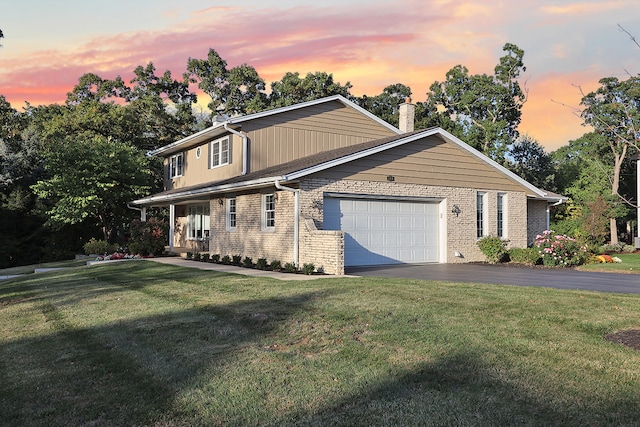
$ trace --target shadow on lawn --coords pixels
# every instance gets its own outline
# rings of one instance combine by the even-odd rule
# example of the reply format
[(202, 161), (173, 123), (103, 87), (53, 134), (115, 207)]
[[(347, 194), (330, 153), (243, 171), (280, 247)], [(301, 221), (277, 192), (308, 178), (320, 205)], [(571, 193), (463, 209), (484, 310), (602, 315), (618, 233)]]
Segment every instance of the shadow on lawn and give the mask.
[[(155, 278), (147, 276), (145, 284), (135, 280), (115, 286), (85, 287), (87, 294), (82, 294), (82, 284), (71, 290), (57, 282), (58, 296), (53, 288), (42, 289), (43, 294), (28, 288), (24, 294), (4, 299), (6, 304), (33, 303), (53, 332), (47, 335), (7, 342), (0, 346), (0, 425), (148, 425), (163, 420), (190, 419), (175, 404), (176, 397), (183, 387), (193, 382), (206, 370), (220, 369), (242, 349), (269, 333), (279, 324), (323, 295), (312, 292), (285, 297), (248, 300), (222, 305), (208, 305), (156, 316), (142, 317), (94, 328), (79, 328), (58, 308), (60, 303), (67, 304), (95, 296), (97, 292), (120, 292), (124, 289), (141, 290), (158, 280), (166, 278), (166, 274), (157, 274)], [(1, 297), (18, 290), (20, 285), (0, 288)], [(96, 271), (92, 273), (98, 280), (103, 272)], [(189, 269), (179, 272), (189, 275)]]

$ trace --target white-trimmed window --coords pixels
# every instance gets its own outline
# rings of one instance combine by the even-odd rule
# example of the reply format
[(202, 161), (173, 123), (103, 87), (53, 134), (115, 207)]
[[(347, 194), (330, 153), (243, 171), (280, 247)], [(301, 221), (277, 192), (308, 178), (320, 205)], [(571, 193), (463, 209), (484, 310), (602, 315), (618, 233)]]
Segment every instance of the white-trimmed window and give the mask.
[(483, 192), (478, 192), (476, 198), (476, 213), (477, 233), (477, 237), (481, 238), (487, 235), (487, 211), (486, 207), (487, 205), (486, 201), (487, 197), (487, 194)]
[(275, 227), (275, 194), (263, 194), (262, 199), (262, 230), (273, 230)]
[(208, 238), (210, 233), (210, 214), (209, 205), (191, 205), (188, 207), (187, 226), (187, 235), (189, 239), (199, 239)]
[(175, 177), (183, 176), (183, 153), (179, 153), (174, 155), (169, 158), (169, 178), (171, 179)]
[(211, 142), (210, 159), (210, 167), (212, 168), (228, 164), (230, 160), (230, 137), (225, 137)]
[(236, 210), (236, 197), (226, 198), (226, 230), (235, 230), (236, 226), (237, 213)]
[(506, 217), (506, 207), (507, 198), (506, 194), (502, 193), (497, 193), (497, 236), (501, 238), (507, 238)]

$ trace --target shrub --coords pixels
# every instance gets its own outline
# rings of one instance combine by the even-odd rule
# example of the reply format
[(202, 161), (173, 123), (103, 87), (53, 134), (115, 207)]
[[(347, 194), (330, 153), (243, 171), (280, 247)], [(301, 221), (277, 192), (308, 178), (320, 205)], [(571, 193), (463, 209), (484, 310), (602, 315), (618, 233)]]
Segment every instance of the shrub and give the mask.
[(626, 245), (624, 242), (619, 242), (615, 244), (605, 244), (600, 247), (601, 254), (602, 253), (621, 253)]
[(186, 253), (186, 259), (189, 260), (193, 259), (193, 253), (188, 251)]
[(293, 273), (297, 272), (297, 269), (294, 263), (289, 263), (289, 262), (284, 264), (284, 271), (288, 273)]
[(635, 252), (636, 249), (634, 245), (624, 245), (622, 252), (627, 253), (631, 253)]
[(538, 250), (538, 252), (542, 259), (542, 263), (546, 266), (553, 266), (568, 267), (583, 264), (587, 258), (588, 254), (586, 246), (581, 246), (576, 240), (565, 235), (556, 234), (554, 231), (546, 230), (542, 234), (537, 236), (534, 245)]
[(252, 258), (247, 256), (247, 257), (244, 258), (242, 262), (243, 267), (248, 268), (253, 268), (253, 263)]
[(220, 254), (213, 254), (211, 257), (212, 262), (217, 263), (221, 262), (220, 261)]
[(226, 255), (222, 257), (222, 263), (227, 265), (230, 264), (231, 264), (231, 257), (228, 255)]
[(133, 220), (130, 225), (131, 237), (128, 243), (129, 249), (131, 253), (137, 253), (144, 256), (149, 255), (158, 255), (163, 253), (168, 237), (168, 231), (169, 227), (166, 221), (159, 220), (151, 218), (147, 221)]
[(507, 254), (507, 250), (506, 247), (508, 243), (508, 240), (504, 240), (496, 236), (487, 236), (480, 239), (477, 243), (478, 247), (485, 256), (490, 263), (495, 263), (502, 262)]
[(232, 258), (232, 264), (240, 266), (241, 265), (242, 257), (241, 255), (233, 255)]
[(94, 238), (92, 238), (84, 244), (83, 249), (87, 255), (96, 254), (104, 254), (109, 253), (114, 251), (113, 245), (110, 244), (104, 240), (97, 240)]
[(201, 253), (196, 251), (197, 252), (194, 252), (193, 256), (193, 260), (198, 261), (200, 261), (202, 257)]
[(266, 258), (260, 258), (257, 260), (256, 267), (257, 269), (262, 270), (266, 270), (268, 265)]
[(312, 263), (304, 263), (303, 266), (302, 270), (305, 275), (310, 275), (314, 272), (315, 268), (314, 264)]
[(270, 267), (272, 271), (278, 271), (282, 270), (282, 265), (280, 260), (274, 260), (270, 263)]
[(537, 248), (512, 248), (508, 250), (508, 254), (511, 262), (524, 264), (529, 265), (533, 265), (537, 264), (540, 260), (540, 255)]
[(209, 262), (210, 256), (210, 254), (208, 253), (204, 253), (206, 254), (202, 254), (201, 259), (201, 261), (205, 262)]

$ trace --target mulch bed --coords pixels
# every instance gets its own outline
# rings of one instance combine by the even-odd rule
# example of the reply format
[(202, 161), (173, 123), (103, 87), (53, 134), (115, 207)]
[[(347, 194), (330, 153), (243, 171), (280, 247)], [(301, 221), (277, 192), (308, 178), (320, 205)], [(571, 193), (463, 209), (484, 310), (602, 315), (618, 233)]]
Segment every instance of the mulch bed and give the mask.
[(604, 338), (612, 342), (624, 345), (632, 348), (636, 350), (640, 350), (640, 330), (626, 330), (618, 332), (609, 334)]

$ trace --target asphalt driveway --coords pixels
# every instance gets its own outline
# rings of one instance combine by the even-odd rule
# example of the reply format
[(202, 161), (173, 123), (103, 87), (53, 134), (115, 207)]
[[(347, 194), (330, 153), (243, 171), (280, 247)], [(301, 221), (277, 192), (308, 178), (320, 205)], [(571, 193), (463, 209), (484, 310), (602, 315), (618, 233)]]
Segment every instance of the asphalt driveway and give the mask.
[(410, 278), (426, 280), (438, 280), (460, 282), (498, 284), (522, 286), (539, 286), (560, 289), (576, 289), (605, 292), (626, 293), (633, 293), (640, 294), (640, 274), (625, 274), (586, 272), (567, 269), (548, 269), (479, 264), (401, 264), (397, 265), (358, 267), (351, 267), (346, 269), (346, 274), (358, 276), (374, 276), (392, 278)]

